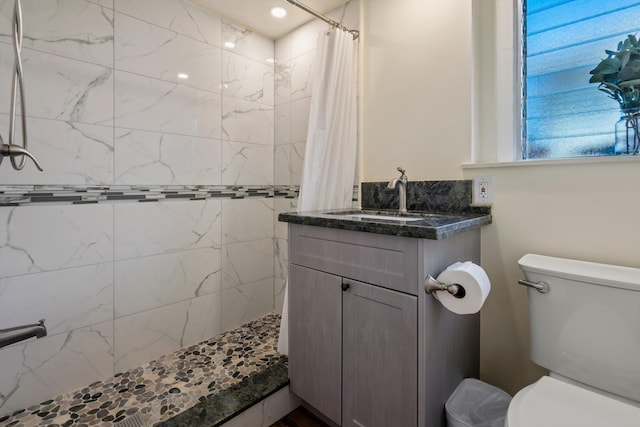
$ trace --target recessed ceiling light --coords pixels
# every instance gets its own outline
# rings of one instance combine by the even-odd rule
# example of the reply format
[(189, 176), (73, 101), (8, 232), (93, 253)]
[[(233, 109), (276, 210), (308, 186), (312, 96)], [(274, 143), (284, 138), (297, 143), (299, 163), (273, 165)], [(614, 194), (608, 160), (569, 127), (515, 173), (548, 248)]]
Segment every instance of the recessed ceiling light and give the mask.
[(233, 48), (235, 47), (235, 43), (230, 41), (226, 41), (228, 42), (224, 42), (224, 46), (227, 48)]
[(179, 79), (185, 80), (189, 78), (188, 74), (184, 73), (178, 73), (177, 76)]
[(276, 60), (275, 58), (268, 58), (267, 57), (266, 62), (270, 64), (275, 64)]
[(275, 6), (276, 7), (272, 7), (270, 10), (271, 15), (277, 18), (281, 18), (286, 16), (287, 15), (287, 11), (283, 7)]

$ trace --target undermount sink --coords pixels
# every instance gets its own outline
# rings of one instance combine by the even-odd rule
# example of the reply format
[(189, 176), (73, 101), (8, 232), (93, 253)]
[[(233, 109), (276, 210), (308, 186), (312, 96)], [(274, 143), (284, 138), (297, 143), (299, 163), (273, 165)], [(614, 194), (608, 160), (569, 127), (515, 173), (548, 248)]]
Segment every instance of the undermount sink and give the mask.
[(394, 221), (403, 222), (420, 221), (425, 218), (408, 217), (398, 216), (394, 216), (371, 214), (348, 214), (350, 215), (343, 215), (350, 218), (370, 219)]
[(371, 211), (337, 211), (333, 212), (328, 212), (325, 214), (339, 216), (345, 219), (379, 220), (385, 221), (404, 222), (414, 222), (421, 221), (428, 219), (440, 218), (443, 215), (433, 214), (398, 213), (389, 212)]

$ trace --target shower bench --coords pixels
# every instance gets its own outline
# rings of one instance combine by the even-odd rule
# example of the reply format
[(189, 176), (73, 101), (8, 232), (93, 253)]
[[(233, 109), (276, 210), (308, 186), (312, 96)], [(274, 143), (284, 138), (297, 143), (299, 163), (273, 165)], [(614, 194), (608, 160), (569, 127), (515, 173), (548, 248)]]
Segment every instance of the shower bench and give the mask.
[[(62, 426), (91, 425), (122, 427), (155, 426), (171, 427), (204, 425), (209, 426), (226, 426), (234, 423), (234, 417), (271, 395), (288, 391), (288, 377), (287, 358), (278, 354), (276, 350), (280, 315), (273, 313), (203, 342), (163, 356), (158, 359), (73, 392), (64, 394), (42, 403), (0, 418), (0, 427)], [(293, 401), (293, 407), (285, 409), (285, 413), (295, 408), (297, 402)]]

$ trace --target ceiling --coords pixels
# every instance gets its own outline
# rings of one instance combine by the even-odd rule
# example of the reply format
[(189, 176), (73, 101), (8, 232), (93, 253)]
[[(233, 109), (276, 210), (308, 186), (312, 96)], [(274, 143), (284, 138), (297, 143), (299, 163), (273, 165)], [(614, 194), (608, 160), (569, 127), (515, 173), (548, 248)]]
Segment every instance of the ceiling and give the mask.
[[(277, 39), (315, 18), (312, 15), (293, 5), (284, 0), (191, 0), (191, 2), (273, 39)], [(324, 14), (344, 4), (347, 0), (301, 0), (300, 2), (308, 6), (319, 13)], [(288, 13), (284, 18), (275, 18), (270, 15), (270, 8), (274, 6), (280, 6), (286, 9)]]

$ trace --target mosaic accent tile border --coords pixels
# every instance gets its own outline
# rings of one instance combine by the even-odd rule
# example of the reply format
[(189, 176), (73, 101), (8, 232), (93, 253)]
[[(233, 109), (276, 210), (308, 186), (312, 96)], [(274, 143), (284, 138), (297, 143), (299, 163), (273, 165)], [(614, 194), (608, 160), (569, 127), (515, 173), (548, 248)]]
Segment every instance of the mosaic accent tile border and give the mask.
[(279, 314), (274, 313), (203, 342), (169, 354), (131, 370), (117, 374), (110, 378), (0, 418), (0, 427), (73, 426), (109, 426), (124, 427), (137, 425), (150, 426), (188, 426), (199, 425), (196, 420), (206, 419), (207, 425), (218, 426), (235, 415), (288, 383), (287, 359), (276, 351), (280, 319)]
[(213, 198), (229, 198), (233, 199), (253, 197), (265, 197), (298, 198), (299, 186), (154, 186), (73, 186), (0, 186), (0, 206), (18, 206), (39, 203), (74, 204), (85, 204), (120, 201), (139, 202), (150, 202), (175, 199), (180, 200), (201, 200)]

